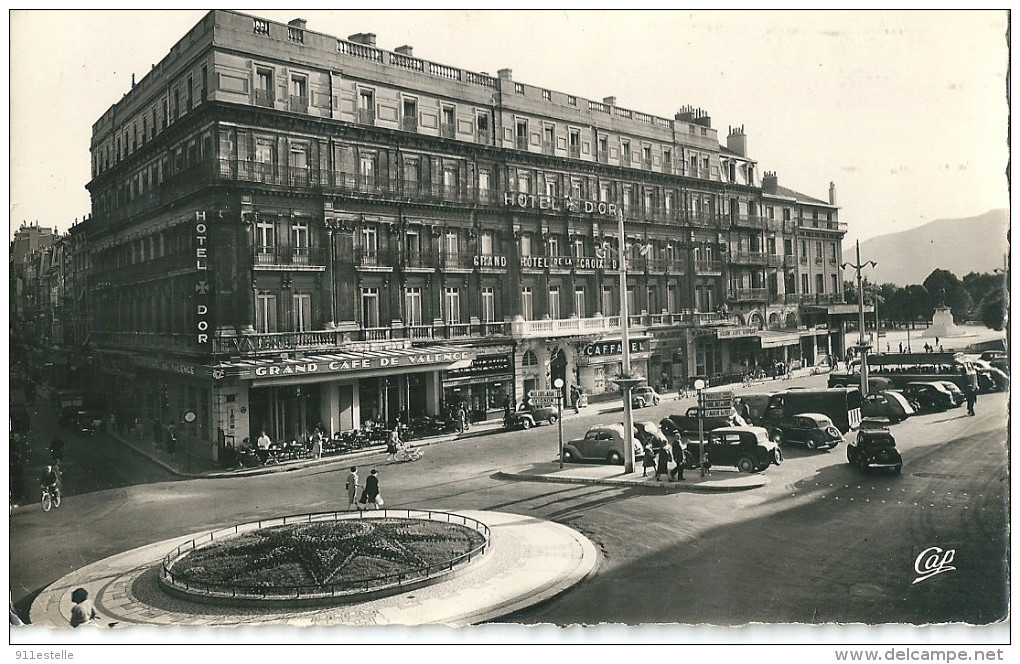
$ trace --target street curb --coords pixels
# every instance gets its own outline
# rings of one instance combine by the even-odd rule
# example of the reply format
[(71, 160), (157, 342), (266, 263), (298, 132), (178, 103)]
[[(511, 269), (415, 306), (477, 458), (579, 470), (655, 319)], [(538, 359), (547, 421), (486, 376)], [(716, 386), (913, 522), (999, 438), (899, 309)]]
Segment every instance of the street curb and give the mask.
[(686, 485), (679, 482), (664, 482), (604, 479), (527, 474), (508, 471), (499, 471), (495, 476), (501, 479), (512, 479), (537, 482), (636, 487), (652, 490), (660, 490), (666, 493), (699, 492), (704, 493), (725, 493), (751, 490), (770, 485), (771, 481), (763, 476), (760, 483), (749, 485), (739, 486), (712, 484), (696, 484)]

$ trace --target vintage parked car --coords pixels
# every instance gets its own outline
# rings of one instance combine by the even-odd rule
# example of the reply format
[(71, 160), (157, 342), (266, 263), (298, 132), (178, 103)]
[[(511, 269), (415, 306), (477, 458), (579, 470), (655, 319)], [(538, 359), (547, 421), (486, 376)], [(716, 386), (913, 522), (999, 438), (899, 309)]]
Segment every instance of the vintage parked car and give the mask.
[(992, 366), (1002, 371), (1008, 375), (1010, 371), (1008, 354), (1004, 351), (998, 350), (984, 351), (980, 356), (980, 360), (987, 362)]
[(880, 417), (888, 419), (892, 423), (899, 422), (914, 414), (914, 410), (907, 399), (901, 393), (890, 390), (885, 390), (875, 394), (869, 394), (862, 403), (862, 413), (864, 417), (876, 418)]
[(916, 404), (920, 412), (941, 412), (955, 406), (954, 401), (951, 393), (943, 386), (937, 383), (927, 382), (910, 382), (901, 391), (906, 398)]
[(986, 392), (1005, 391), (1009, 389), (1010, 380), (1008, 375), (1003, 371), (984, 360), (975, 360), (972, 362), (977, 373), (979, 388), (982, 392)]
[[(669, 418), (678, 431), (686, 437), (693, 435), (696, 436), (699, 429), (699, 419), (698, 415), (699, 409), (696, 407), (689, 407), (684, 415), (670, 415)], [(731, 421), (728, 417), (703, 417), (702, 427), (706, 432), (720, 427), (733, 425)]]
[(950, 381), (939, 380), (934, 382), (943, 385), (952, 396), (954, 406), (958, 406), (965, 402), (966, 398), (964, 392), (954, 383)]
[(857, 466), (862, 472), (872, 468), (892, 469), (896, 474), (900, 474), (903, 463), (902, 458), (896, 447), (895, 439), (887, 428), (883, 427), (878, 428), (866, 427), (860, 429), (855, 440), (851, 441), (847, 447), (847, 458), (849, 464)]
[(641, 386), (633, 389), (631, 393), (633, 408), (640, 408), (651, 405), (657, 405), (661, 402), (661, 397), (652, 386)]
[[(593, 461), (607, 462), (613, 464), (622, 464), (624, 460), (624, 424), (605, 424), (591, 427), (582, 439), (571, 440), (564, 445), (564, 460), (568, 462)], [(643, 450), (638, 431), (635, 430), (630, 437), (636, 459), (642, 458)]]
[(707, 433), (707, 441), (693, 440), (688, 442), (687, 446), (691, 461), (689, 467), (696, 468), (702, 456), (702, 446), (707, 453), (709, 463), (712, 467), (723, 466), (734, 466), (741, 472), (751, 473), (763, 471), (772, 464), (780, 465), (784, 459), (778, 444), (769, 439), (769, 432), (763, 427), (750, 426), (719, 427)]
[(779, 444), (790, 442), (804, 444), (809, 450), (834, 448), (843, 441), (843, 435), (827, 416), (817, 413), (800, 413), (774, 421), (769, 421), (768, 428), (771, 440)]
[(504, 418), (504, 427), (508, 429), (529, 429), (543, 423), (555, 424), (559, 419), (557, 409), (552, 407), (544, 408), (529, 408), (511, 412), (508, 416)]

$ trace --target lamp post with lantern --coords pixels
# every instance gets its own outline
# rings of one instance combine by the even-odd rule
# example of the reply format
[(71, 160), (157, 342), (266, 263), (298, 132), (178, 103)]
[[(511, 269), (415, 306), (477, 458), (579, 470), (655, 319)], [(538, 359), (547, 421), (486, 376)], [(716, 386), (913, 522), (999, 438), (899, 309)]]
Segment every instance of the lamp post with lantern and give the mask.
[(861, 371), (860, 390), (862, 398), (868, 395), (868, 376), (867, 353), (872, 346), (865, 341), (864, 303), (861, 270), (869, 265), (873, 268), (877, 266), (876, 261), (867, 261), (862, 263), (860, 258), (859, 241), (856, 242), (856, 263), (842, 263), (841, 268), (845, 269), (849, 267), (854, 268), (856, 272), (857, 293), (858, 297), (859, 339), (857, 346), (861, 361)]
[(618, 246), (620, 293), (620, 316), (622, 351), (622, 366), (620, 376), (612, 380), (620, 389), (623, 396), (624, 418), (624, 435), (625, 439), (624, 452), (625, 473), (633, 473), (635, 464), (634, 443), (633, 436), (634, 428), (631, 395), (631, 390), (644, 379), (631, 376), (629, 337), (629, 317), (627, 297), (627, 278), (623, 211), (621, 206), (617, 211), (618, 231)]
[(559, 468), (562, 469), (564, 464), (564, 449), (563, 428), (562, 413), (564, 380), (561, 378), (557, 378), (552, 382), (557, 391), (556, 403), (557, 401), (557, 416), (559, 451)]

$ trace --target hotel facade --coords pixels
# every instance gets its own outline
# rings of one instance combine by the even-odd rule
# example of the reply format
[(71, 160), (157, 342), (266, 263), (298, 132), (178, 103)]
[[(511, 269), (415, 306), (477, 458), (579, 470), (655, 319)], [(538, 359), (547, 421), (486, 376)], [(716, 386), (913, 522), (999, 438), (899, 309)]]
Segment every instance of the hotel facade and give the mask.
[[(420, 59), (409, 45), (384, 51), (370, 32), (341, 38), (311, 31), (300, 18), (285, 25), (230, 11), (212, 11), (92, 126), (92, 215), (72, 228), (73, 245), (85, 251), (88, 335), (82, 341), (98, 378), (94, 384), (118, 417), (166, 426), (193, 412), (194, 439), (233, 446), (265, 429), (273, 438), (292, 437), (317, 424), (336, 431), (465, 403), (475, 419), (500, 416), (505, 405), (561, 378), (595, 396), (612, 392), (622, 361), (620, 299), (627, 297), (631, 368), (654, 384), (680, 385), (702, 375), (718, 382), (774, 360), (811, 365), (839, 352), (842, 341), (827, 325), (825, 306), (842, 302), (840, 242), (847, 229), (838, 220), (834, 186), (825, 202), (779, 186), (776, 173), (759, 173), (742, 127), (730, 127), (722, 144), (707, 112), (687, 106), (668, 119), (620, 107), (614, 98), (592, 100), (515, 81), (509, 69), (491, 75)], [(626, 289), (620, 290), (620, 262), (626, 265)]]

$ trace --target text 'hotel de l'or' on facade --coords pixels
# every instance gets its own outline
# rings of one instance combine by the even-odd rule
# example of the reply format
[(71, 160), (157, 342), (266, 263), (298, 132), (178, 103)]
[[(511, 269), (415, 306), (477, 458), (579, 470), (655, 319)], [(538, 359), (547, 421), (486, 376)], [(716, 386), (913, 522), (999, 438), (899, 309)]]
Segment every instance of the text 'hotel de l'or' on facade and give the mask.
[[(199, 439), (234, 445), (265, 430), (276, 441), (318, 425), (338, 431), (464, 404), (473, 419), (494, 418), (533, 389), (549, 389), (558, 377), (594, 397), (614, 391), (622, 360), (621, 297), (627, 297), (631, 371), (672, 388), (702, 375), (717, 380), (777, 360), (808, 366), (842, 350), (843, 302), (840, 242), (847, 229), (837, 218), (834, 184), (823, 201), (786, 188), (751, 158), (743, 126), (731, 127), (722, 145), (707, 113), (687, 105), (669, 119), (617, 106), (613, 96), (597, 101), (517, 82), (508, 68), (493, 76), (415, 57), (410, 46), (381, 50), (371, 32), (340, 38), (311, 31), (301, 18), (284, 25), (235, 12), (212, 10), (93, 124), (91, 214), (71, 228), (66, 243), (80, 254), (73, 276), (86, 309), (77, 336), (111, 411), (129, 420), (179, 422), (183, 412), (194, 411)], [(626, 268), (626, 290), (620, 291), (621, 260)]]

